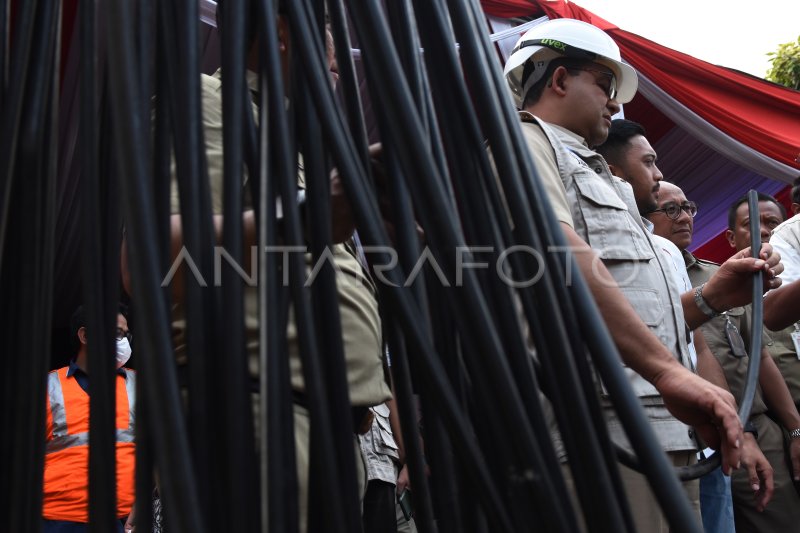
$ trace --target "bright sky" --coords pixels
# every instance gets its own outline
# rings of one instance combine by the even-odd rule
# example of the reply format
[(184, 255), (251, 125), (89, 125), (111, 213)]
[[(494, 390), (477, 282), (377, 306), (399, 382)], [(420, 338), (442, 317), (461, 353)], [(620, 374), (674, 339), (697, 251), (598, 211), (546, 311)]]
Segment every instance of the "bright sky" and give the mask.
[(668, 47), (688, 54), (711, 63), (740, 70), (763, 78), (770, 66), (767, 53), (775, 51), (780, 44), (796, 40), (800, 32), (800, 0), (764, 0), (760, 3), (749, 0), (575, 0), (574, 3), (626, 30)]

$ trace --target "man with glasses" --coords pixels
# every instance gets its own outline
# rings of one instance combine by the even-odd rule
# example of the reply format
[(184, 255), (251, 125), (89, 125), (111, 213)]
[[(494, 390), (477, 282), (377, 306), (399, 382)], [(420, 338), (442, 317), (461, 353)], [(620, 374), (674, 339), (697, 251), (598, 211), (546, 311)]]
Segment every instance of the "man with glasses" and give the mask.
[[(558, 19), (539, 24), (523, 35), (506, 63), (504, 72), (522, 121), (522, 132), (551, 205), (625, 364), (632, 387), (641, 400), (659, 441), (676, 465), (691, 463), (696, 448), (688, 428), (674, 417), (692, 425), (705, 441), (722, 448), (726, 471), (739, 465), (741, 432), (732, 395), (691, 373), (684, 324), (696, 326), (708, 319), (707, 308), (726, 309), (750, 301), (751, 295), (740, 287), (759, 269), (767, 271), (765, 289), (777, 284), (769, 265), (776, 266), (779, 259), (765, 252), (764, 261), (740, 255), (725, 268), (731, 277), (720, 278), (695, 300), (690, 294), (681, 297), (664, 259), (656, 250), (641, 221), (630, 186), (612, 174), (604, 158), (592, 149), (606, 140), (613, 115), (634, 96), (638, 84), (635, 70), (621, 61), (618, 47), (606, 33), (592, 25), (570, 19)], [(637, 530), (651, 532), (668, 531), (668, 525), (643, 475), (623, 468), (621, 472)], [(610, 435), (616, 444), (631, 449), (609, 400), (604, 397)]]
[[(787, 531), (796, 529), (800, 514), (800, 499), (793, 486), (791, 470), (800, 475), (800, 439), (794, 439), (786, 451), (781, 426), (790, 431), (800, 427), (800, 417), (778, 368), (769, 354), (768, 348), (772, 341), (769, 336), (764, 335), (759, 380), (746, 431), (755, 437), (773, 472), (774, 495), (765, 509), (753, 498), (752, 479), (744, 472), (733, 472), (731, 481), (736, 532)], [(741, 402), (749, 360), (747, 349), (750, 343), (750, 306), (733, 308), (712, 319), (701, 327), (706, 342), (723, 369), (734, 396)], [(709, 280), (720, 267), (716, 264), (698, 259), (687, 250), (692, 240), (693, 224), (691, 214), (696, 213), (696, 206), (687, 200), (682, 190), (674, 185), (662, 182), (658, 208), (647, 217), (654, 223), (655, 233), (669, 239), (682, 251), (693, 287), (699, 286)], [(738, 251), (750, 244), (748, 200), (744, 197), (733, 204), (729, 211), (729, 229), (726, 233), (730, 244)], [(771, 196), (759, 193), (761, 239), (769, 242), (771, 230), (785, 218), (783, 207)], [(786, 453), (791, 456), (794, 468), (786, 464)]]
[[(78, 353), (68, 366), (52, 371), (48, 376), (46, 436), (42, 513), (44, 533), (79, 533), (88, 531), (89, 513), (89, 406), (88, 339), (93, 333), (87, 329), (85, 309), (80, 305), (71, 317), (71, 330)], [(131, 531), (133, 524), (135, 453), (134, 435), (136, 374), (124, 366), (131, 356), (130, 337), (126, 315), (127, 309), (121, 304), (116, 323), (115, 359), (116, 373), (116, 435), (117, 515), (116, 532)]]

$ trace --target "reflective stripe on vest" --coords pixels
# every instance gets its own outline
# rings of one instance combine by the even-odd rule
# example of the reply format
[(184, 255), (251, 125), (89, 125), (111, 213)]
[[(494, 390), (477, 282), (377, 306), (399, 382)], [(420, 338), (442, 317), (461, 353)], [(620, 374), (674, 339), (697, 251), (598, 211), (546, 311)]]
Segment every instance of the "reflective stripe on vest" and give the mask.
[[(57, 452), (71, 447), (89, 444), (89, 432), (84, 432), (68, 435), (64, 396), (59, 372), (53, 372), (48, 375), (48, 393), (53, 426), (53, 438), (46, 443), (46, 454)], [(134, 372), (124, 369), (125, 377), (125, 384), (128, 403), (129, 422), (127, 429), (116, 429), (116, 443), (134, 443), (134, 436), (136, 388), (136, 376)]]
[(63, 437), (67, 435), (67, 430), (66, 415), (64, 407), (64, 397), (58, 372), (51, 372), (48, 376), (48, 393), (53, 424), (53, 438)]

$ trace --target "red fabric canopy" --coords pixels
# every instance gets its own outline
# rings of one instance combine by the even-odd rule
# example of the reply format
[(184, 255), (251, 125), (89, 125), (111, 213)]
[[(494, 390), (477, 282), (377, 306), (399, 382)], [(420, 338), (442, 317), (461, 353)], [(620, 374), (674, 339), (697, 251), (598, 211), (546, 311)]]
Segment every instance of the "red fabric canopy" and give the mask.
[(528, 16), (535, 12), (539, 14), (540, 10), (537, 0), (481, 0), (481, 4), (484, 12), (490, 15), (502, 18), (513, 18), (517, 17)]

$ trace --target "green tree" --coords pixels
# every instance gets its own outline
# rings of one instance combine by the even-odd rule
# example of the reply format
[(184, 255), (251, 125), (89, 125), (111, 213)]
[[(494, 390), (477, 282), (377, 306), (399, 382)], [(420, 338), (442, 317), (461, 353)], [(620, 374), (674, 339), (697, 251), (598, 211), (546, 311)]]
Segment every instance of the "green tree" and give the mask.
[(766, 76), (767, 80), (792, 88), (796, 90), (800, 90), (800, 35), (796, 42), (790, 42), (779, 45), (777, 52), (772, 52), (767, 54), (772, 65)]

